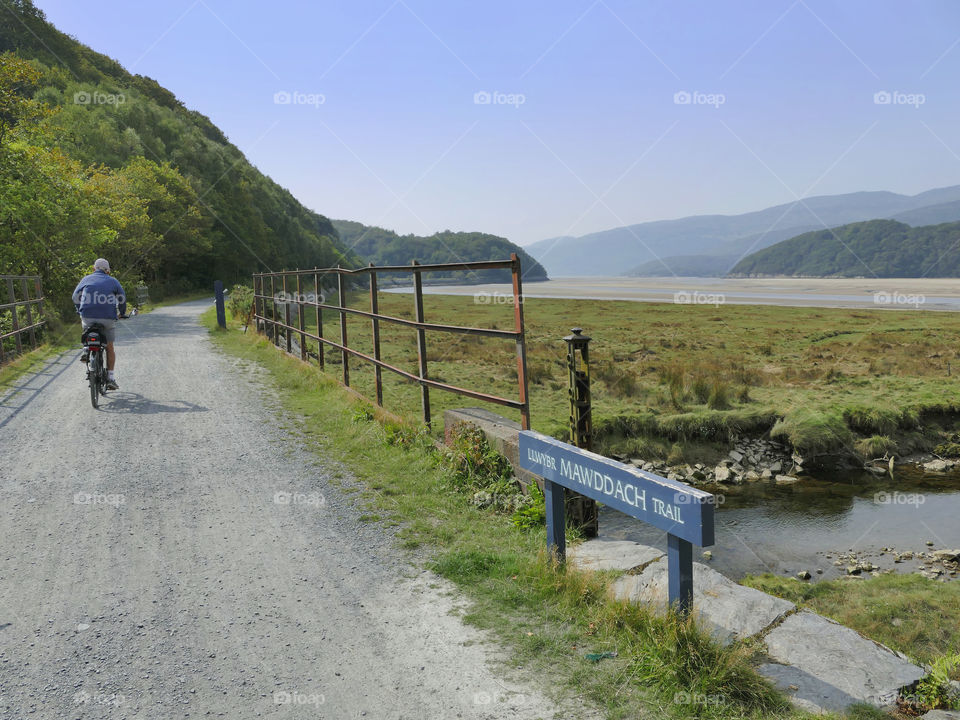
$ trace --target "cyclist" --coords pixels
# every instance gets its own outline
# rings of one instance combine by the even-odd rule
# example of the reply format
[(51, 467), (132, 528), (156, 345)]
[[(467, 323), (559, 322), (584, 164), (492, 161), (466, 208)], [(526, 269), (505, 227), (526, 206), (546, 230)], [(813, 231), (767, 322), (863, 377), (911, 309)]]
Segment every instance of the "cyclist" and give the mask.
[[(100, 324), (105, 330), (107, 357), (108, 378), (106, 386), (107, 390), (118, 390), (118, 385), (115, 375), (115, 367), (116, 355), (114, 345), (116, 320), (120, 317), (126, 317), (126, 302), (125, 293), (119, 281), (112, 277), (109, 262), (103, 258), (98, 258), (93, 265), (94, 272), (84, 277), (79, 283), (73, 293), (72, 299), (81, 317), (83, 330), (87, 329), (94, 324)], [(80, 361), (87, 362), (88, 354), (85, 350)]]

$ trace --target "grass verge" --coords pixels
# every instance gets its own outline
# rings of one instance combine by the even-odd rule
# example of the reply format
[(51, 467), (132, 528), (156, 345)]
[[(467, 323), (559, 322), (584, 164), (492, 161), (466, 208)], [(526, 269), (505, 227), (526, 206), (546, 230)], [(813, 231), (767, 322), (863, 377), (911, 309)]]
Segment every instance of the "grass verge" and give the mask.
[(7, 389), (20, 377), (33, 371), (44, 363), (51, 357), (73, 347), (79, 348), (78, 340), (80, 333), (79, 321), (65, 326), (59, 323), (54, 323), (53, 327), (47, 331), (45, 341), (37, 347), (0, 366), (0, 390)]
[[(509, 663), (541, 679), (545, 689), (556, 686), (601, 708), (607, 718), (799, 718), (808, 716), (795, 710), (753, 670), (754, 648), (745, 644), (722, 648), (689, 621), (653, 615), (641, 607), (612, 601), (607, 592), (613, 573), (590, 573), (558, 568), (544, 552), (544, 530), (518, 528), (509, 516), (472, 505), (470, 496), (451, 488), (450, 471), (442, 464), (429, 436), (415, 429), (376, 422), (376, 412), (342, 389), (332, 378), (276, 350), (266, 339), (253, 334), (216, 330), (213, 309), (202, 315), (215, 343), (226, 352), (259, 363), (267, 370), (286, 408), (299, 417), (298, 426), (307, 444), (326, 459), (346, 466), (364, 486), (360, 498), (369, 519), (397, 525), (401, 544), (425, 553), (433, 570), (455, 584), (471, 602), (464, 620), (490, 632), (509, 650)], [(885, 715), (859, 707), (844, 717), (873, 718)], [(587, 653), (616, 653), (611, 658), (590, 662)]]

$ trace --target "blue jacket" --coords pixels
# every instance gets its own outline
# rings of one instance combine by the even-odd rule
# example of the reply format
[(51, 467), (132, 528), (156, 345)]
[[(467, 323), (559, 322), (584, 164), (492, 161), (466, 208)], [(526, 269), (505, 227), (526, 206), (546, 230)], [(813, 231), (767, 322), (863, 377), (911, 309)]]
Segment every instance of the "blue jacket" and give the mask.
[(126, 302), (125, 293), (119, 281), (102, 271), (98, 270), (83, 278), (77, 286), (72, 297), (74, 303), (82, 317), (96, 319), (117, 319), (119, 306), (119, 315), (126, 315)]

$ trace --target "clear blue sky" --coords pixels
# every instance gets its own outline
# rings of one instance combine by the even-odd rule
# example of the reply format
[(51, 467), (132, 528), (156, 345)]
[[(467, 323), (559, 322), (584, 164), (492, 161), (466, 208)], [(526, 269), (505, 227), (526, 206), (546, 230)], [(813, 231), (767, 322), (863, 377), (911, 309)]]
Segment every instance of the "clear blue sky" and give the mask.
[[(487, 231), (524, 244), (556, 235), (585, 233), (631, 223), (695, 214), (745, 212), (805, 196), (869, 190), (912, 193), (960, 182), (960, 4), (952, 0), (763, 0), (736, 2), (657, 0), (489, 0), (471, 3), (434, 0), (277, 0), (267, 3), (220, 0), (166, 0), (162, 2), (38, 0), (37, 4), (60, 29), (174, 91), (187, 106), (208, 115), (255, 164), (310, 207), (326, 215), (425, 235), (442, 229)], [(475, 103), (476, 92), (523, 95), (513, 103)], [(275, 103), (275, 93), (303, 93), (288, 104)], [(307, 93), (323, 97), (322, 105), (298, 104)], [(687, 92), (691, 103), (676, 102), (675, 94)]]

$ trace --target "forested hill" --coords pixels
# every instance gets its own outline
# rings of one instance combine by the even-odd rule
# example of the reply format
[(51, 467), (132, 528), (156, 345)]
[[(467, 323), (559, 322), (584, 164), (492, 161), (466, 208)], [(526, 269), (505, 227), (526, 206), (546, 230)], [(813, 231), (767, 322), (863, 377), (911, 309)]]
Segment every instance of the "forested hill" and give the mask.
[(141, 279), (172, 290), (208, 285), (214, 277), (229, 281), (245, 277), (257, 269), (355, 264), (356, 259), (343, 248), (329, 219), (305, 208), (286, 190), (259, 172), (207, 117), (186, 107), (169, 91), (152, 79), (134, 74), (54, 28), (29, 0), (4, 0), (0, 22), (0, 273), (40, 273), (51, 296), (70, 288), (97, 255), (107, 256), (125, 283)]
[(960, 277), (960, 222), (914, 227), (891, 220), (874, 220), (849, 224), (832, 229), (805, 233), (754, 253), (737, 264), (731, 272), (730, 276), (875, 277)]
[[(376, 265), (408, 265), (415, 259), (422, 264), (509, 259), (511, 253), (516, 253), (520, 259), (524, 281), (538, 281), (548, 279), (545, 269), (523, 249), (506, 239), (498, 236), (477, 232), (440, 232), (428, 237), (411, 235), (399, 235), (393, 231), (364, 225), (358, 222), (339, 220), (334, 219), (333, 223), (346, 247)], [(444, 274), (436, 273), (429, 274), (432, 281), (446, 278), (469, 282), (510, 282), (510, 272), (505, 271), (482, 271), (468, 275), (464, 272)]]

